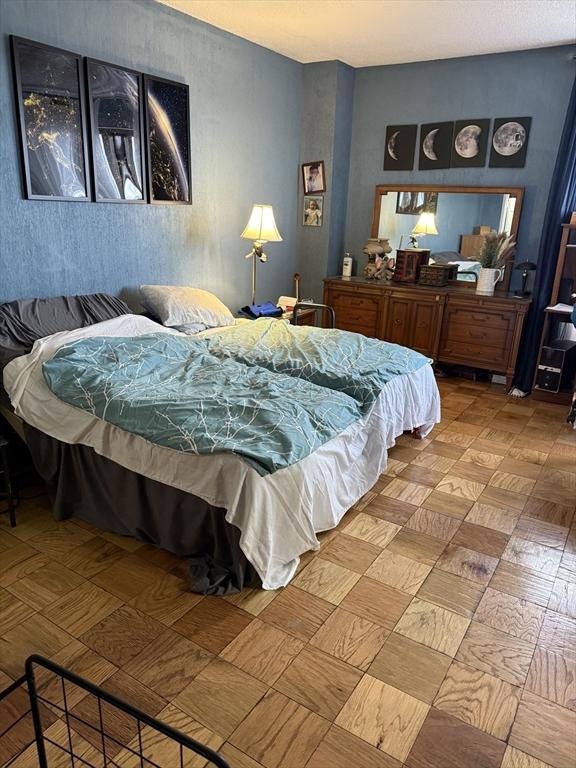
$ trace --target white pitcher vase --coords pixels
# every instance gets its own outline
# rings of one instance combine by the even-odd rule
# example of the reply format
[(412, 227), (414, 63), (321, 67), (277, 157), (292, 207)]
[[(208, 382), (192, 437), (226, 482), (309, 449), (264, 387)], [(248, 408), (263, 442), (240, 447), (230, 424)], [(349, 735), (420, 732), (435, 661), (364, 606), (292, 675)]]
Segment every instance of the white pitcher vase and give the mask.
[(476, 293), (481, 295), (490, 296), (494, 294), (495, 285), (503, 277), (503, 269), (487, 268), (480, 268), (476, 288)]

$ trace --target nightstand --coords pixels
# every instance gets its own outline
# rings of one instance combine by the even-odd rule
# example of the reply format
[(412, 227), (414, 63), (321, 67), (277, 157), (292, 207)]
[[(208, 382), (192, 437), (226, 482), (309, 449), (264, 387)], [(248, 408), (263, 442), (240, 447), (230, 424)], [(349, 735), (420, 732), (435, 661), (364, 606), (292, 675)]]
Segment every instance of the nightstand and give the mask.
[(0, 433), (0, 478), (3, 482), (3, 491), (0, 491), (0, 498), (4, 498), (8, 504), (8, 508), (1, 513), (8, 513), (11, 527), (16, 527), (16, 504), (12, 489), (10, 470), (8, 463), (8, 440)]

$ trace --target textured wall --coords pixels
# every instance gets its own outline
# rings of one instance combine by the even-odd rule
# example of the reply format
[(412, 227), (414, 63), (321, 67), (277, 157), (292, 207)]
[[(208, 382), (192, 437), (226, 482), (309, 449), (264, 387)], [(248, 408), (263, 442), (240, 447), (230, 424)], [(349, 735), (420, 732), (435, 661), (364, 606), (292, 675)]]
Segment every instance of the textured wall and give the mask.
[[(572, 48), (565, 46), (495, 55), (369, 68), (356, 69), (346, 237), (346, 249), (358, 254), (370, 232), (375, 185), (380, 184), (408, 183), (501, 186), (524, 186), (525, 194), (518, 244), (518, 261), (536, 258), (549, 189), (575, 71)], [(422, 123), (446, 120), (505, 116), (533, 116), (525, 169), (470, 168), (432, 171), (383, 172), (385, 130), (387, 124)]]
[[(331, 264), (336, 271), (340, 268), (343, 251), (346, 215), (350, 146), (352, 122), (352, 102), (354, 83), (354, 70), (341, 62), (333, 61), (305, 65), (301, 131), (300, 163), (324, 160), (327, 186), (324, 194), (323, 227), (301, 227), (298, 236), (299, 268), (302, 278), (302, 293), (304, 297), (314, 297), (318, 302), (322, 300), (323, 278), (331, 272)], [(301, 221), (302, 215), (303, 189), (300, 181), (299, 206)]]
[[(0, 69), (0, 301), (15, 298), (131, 288), (143, 282), (189, 283), (215, 292), (234, 309), (250, 299), (250, 264), (243, 259), (251, 244), (239, 238), (254, 202), (272, 203), (284, 242), (268, 246), (269, 262), (258, 267), (259, 299), (269, 299), (291, 291), (291, 277), (296, 268), (297, 196), (302, 65), (148, 0), (2, 0), (0, 7), (1, 40)], [(193, 206), (165, 206), (23, 201), (9, 61), (8, 34), (31, 38), (87, 55), (190, 84)]]

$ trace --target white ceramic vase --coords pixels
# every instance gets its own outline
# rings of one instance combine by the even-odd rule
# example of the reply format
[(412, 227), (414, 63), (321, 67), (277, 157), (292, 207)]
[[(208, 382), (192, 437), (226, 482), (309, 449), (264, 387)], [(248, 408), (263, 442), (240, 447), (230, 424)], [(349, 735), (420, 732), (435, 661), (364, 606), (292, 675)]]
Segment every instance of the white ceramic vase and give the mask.
[(480, 268), (476, 288), (476, 293), (481, 295), (490, 296), (494, 294), (495, 285), (503, 276), (503, 269), (485, 268)]

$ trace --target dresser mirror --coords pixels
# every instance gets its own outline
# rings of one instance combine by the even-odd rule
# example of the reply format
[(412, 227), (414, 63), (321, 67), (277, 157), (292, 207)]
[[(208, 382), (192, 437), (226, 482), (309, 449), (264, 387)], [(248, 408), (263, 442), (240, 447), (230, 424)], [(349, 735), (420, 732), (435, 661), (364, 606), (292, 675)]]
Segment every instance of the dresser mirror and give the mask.
[[(376, 187), (371, 237), (386, 238), (394, 250), (406, 248), (422, 248), (430, 251), (430, 263), (453, 264), (458, 267), (456, 278), (452, 283), (459, 287), (474, 289), (480, 267), (478, 256), (486, 232), (493, 230), (517, 236), (523, 196), (523, 187), (482, 187), (439, 185), (380, 185)], [(511, 256), (495, 289), (499, 293), (508, 293), (513, 265)]]

